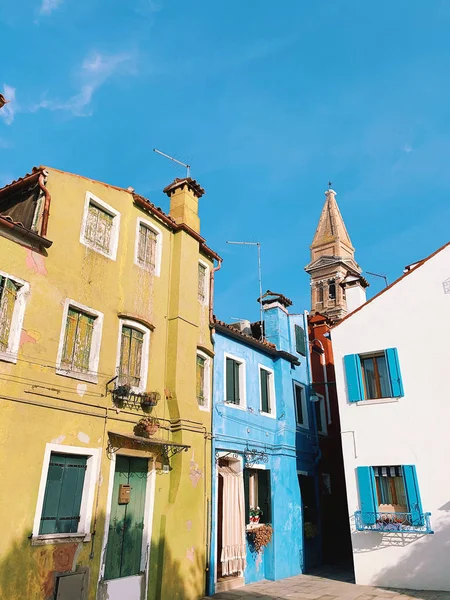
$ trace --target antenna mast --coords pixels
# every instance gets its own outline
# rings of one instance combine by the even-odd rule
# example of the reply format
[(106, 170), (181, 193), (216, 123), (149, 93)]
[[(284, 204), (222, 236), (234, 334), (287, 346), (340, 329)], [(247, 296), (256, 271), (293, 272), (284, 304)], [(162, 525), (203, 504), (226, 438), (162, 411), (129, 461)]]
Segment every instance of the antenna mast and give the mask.
[(184, 167), (185, 167), (187, 171), (186, 175), (189, 179), (190, 175), (190, 171), (191, 167), (187, 164), (182, 162), (175, 158), (169, 155), (164, 153), (158, 149), (154, 148), (153, 151), (158, 154)]

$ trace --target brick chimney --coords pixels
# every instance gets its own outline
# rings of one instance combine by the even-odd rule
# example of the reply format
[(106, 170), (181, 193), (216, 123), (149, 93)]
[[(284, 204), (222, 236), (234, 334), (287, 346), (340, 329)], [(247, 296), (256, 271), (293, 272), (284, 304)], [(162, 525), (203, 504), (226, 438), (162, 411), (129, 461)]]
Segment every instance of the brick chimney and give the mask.
[(200, 232), (200, 221), (198, 215), (198, 201), (204, 193), (204, 189), (193, 179), (189, 177), (181, 179), (177, 178), (162, 191), (170, 197), (170, 209), (169, 214), (179, 224), (185, 224), (198, 233)]

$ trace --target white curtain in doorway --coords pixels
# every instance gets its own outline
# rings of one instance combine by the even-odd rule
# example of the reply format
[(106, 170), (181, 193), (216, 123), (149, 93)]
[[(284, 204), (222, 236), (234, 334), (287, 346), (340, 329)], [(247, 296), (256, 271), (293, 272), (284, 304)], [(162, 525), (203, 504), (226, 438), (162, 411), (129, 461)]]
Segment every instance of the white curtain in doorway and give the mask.
[(223, 466), (219, 468), (219, 474), (223, 479), (223, 510), (222, 533), (222, 549), (221, 553), (222, 573), (223, 576), (229, 575), (244, 571), (246, 564), (245, 514), (244, 485), (242, 472), (238, 473), (232, 470), (230, 467)]

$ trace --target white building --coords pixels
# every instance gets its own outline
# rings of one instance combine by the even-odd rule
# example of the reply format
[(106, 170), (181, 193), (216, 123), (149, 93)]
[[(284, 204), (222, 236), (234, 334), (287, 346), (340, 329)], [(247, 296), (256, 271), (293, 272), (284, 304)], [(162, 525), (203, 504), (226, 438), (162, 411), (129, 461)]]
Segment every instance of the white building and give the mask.
[(355, 278), (343, 283), (349, 308), (354, 309), (332, 331), (348, 502), (349, 507), (356, 582), (360, 584), (377, 585), (402, 588), (450, 591), (450, 243), (424, 260), (407, 268), (403, 276), (365, 304), (356, 307), (361, 296), (361, 287)]

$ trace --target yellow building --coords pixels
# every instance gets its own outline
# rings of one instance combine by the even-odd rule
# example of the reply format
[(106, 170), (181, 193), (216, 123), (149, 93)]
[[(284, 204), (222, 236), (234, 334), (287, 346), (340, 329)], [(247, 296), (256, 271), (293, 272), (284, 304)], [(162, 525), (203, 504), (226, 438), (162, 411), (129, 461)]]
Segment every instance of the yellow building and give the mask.
[(204, 191), (194, 179), (177, 179), (163, 191), (171, 198), (169, 215), (129, 189), (123, 189), (43, 166), (0, 190), (0, 464), (2, 531), (0, 538), (0, 597), (10, 600), (91, 600), (197, 599), (203, 595), (207, 570), (211, 455), (211, 382), (213, 350), (209, 330), (215, 261), (221, 262), (199, 234), (198, 202)]

